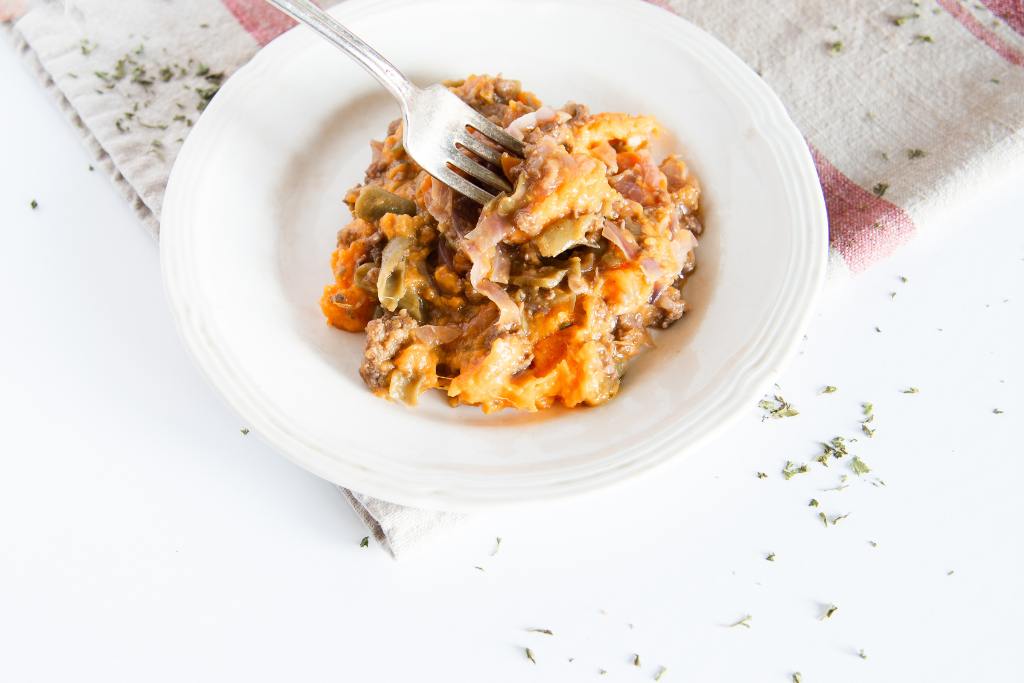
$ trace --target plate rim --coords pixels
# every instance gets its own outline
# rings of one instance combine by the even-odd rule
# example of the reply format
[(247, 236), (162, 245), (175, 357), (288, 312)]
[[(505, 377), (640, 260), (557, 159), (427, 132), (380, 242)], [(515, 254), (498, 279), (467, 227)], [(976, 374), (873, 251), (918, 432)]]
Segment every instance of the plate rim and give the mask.
[[(773, 316), (760, 333), (774, 341), (746, 354), (744, 362), (734, 367), (732, 379), (721, 384), (716, 401), (703, 406), (701, 412), (715, 416), (709, 419), (680, 421), (654, 438), (629, 449), (615, 465), (539, 486), (524, 478), (497, 488), (461, 484), (440, 487), (396, 479), (396, 472), (375, 473), (365, 466), (341, 460), (287, 429), (286, 420), (274, 415), (273, 405), (261, 405), (211, 339), (205, 322), (197, 315), (183, 257), (189, 243), (189, 188), (193, 167), (201, 165), (203, 141), (215, 132), (211, 116), (201, 116), (183, 146), (170, 173), (161, 222), (160, 256), (164, 290), (178, 333), (199, 369), (228, 405), (252, 427), (252, 431), (290, 460), (324, 479), (367, 495), (410, 506), (449, 511), (469, 511), (528, 502), (548, 501), (593, 492), (650, 472), (709, 441), (729, 427), (773, 380), (794, 354), (824, 286), (828, 256), (828, 223), (821, 186), (807, 143), (773, 90), (720, 41), (675, 13), (639, 0), (522, 0), (533, 5), (558, 4), (591, 7), (598, 5), (648, 14), (647, 21), (655, 19), (672, 24), (707, 49), (706, 56), (718, 62), (718, 77), (730, 77), (751, 114), (751, 119), (772, 149), (774, 162), (795, 181), (787, 185), (794, 214), (801, 218), (791, 258), (806, 267), (789, 269), (775, 306), (785, 305), (786, 315)], [(319, 39), (300, 30), (289, 30), (262, 48), (226, 82), (221, 90), (231, 92), (258, 78), (261, 71), (279, 63), (288, 52)], [(348, 0), (329, 10), (341, 19), (355, 19), (368, 13), (392, 11), (397, 6), (423, 3), (416, 0)], [(226, 98), (214, 98), (206, 113), (217, 111)], [(668, 445), (686, 433), (685, 444), (669, 449)]]

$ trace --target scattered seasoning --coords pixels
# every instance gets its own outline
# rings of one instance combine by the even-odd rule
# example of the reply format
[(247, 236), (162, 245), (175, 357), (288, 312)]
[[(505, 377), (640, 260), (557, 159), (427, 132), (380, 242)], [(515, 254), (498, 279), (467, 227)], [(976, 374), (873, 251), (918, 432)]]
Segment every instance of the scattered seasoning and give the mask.
[(954, 574), (954, 570), (950, 570), (945, 574), (948, 576), (950, 576)]
[(820, 502), (816, 499), (812, 498), (809, 502), (808, 506), (813, 507), (818, 507)]
[(764, 472), (757, 472), (756, 475), (758, 479), (766, 479), (768, 475)]
[(864, 434), (866, 434), (869, 438), (873, 438), (874, 434), (876, 430), (869, 427), (866, 423), (862, 423), (861, 428)]
[(534, 655), (531, 649), (529, 648), (525, 648), (525, 654), (528, 659), (533, 663), (535, 664), (537, 663), (535, 659)]
[(496, 544), (494, 549), (491, 554), (492, 557), (496, 555), (497, 554), (499, 550), (501, 545), (502, 539), (501, 537), (496, 537)]
[(821, 390), (820, 394), (829, 394), (837, 392), (837, 387), (832, 385), (827, 385)]
[(653, 677), (653, 681), (660, 681), (663, 676), (667, 671), (667, 667), (661, 666), (658, 670)]
[(244, 427), (240, 429), (240, 433), (244, 436), (249, 434), (250, 432), (249, 428)]
[(369, 538), (368, 536), (364, 536), (361, 540), (359, 546), (360, 548), (364, 548), (368, 547), (369, 542)]
[(824, 512), (819, 512), (818, 515), (821, 520), (823, 524), (827, 529), (828, 526), (828, 521), (827, 517)]
[(67, 76), (73, 79), (78, 79), (78, 75), (76, 73), (72, 72), (67, 72)]
[(993, 414), (1002, 414), (1005, 412), (1004, 411), (998, 408), (994, 408), (992, 411)]
[(787, 461), (782, 473), (785, 479), (788, 480), (797, 474), (808, 472), (808, 466), (804, 464), (797, 466), (790, 461)]
[(993, 84), (999, 84), (1002, 82), (998, 79), (996, 78), (993, 78), (989, 79), (989, 82)]
[(80, 50), (82, 55), (87, 56), (91, 54), (95, 49), (98, 45), (96, 43), (92, 42), (87, 39), (82, 39), (80, 42)]
[(895, 299), (897, 292), (893, 291), (892, 291), (889, 293), (890, 299)]
[(908, 282), (908, 278), (905, 276), (901, 276), (903, 275), (899, 276), (900, 281), (905, 284)]
[(90, 172), (94, 171), (94, 169), (93, 165), (90, 164), (88, 167), (88, 169)]
[(916, 12), (912, 14), (894, 17), (892, 19), (892, 23), (897, 26), (901, 26), (908, 21), (919, 18), (920, 14)]
[(827, 453), (823, 453), (816, 458), (816, 462), (817, 461), (824, 466), (827, 467), (829, 466), (829, 457)]
[(835, 41), (826, 43), (826, 47), (830, 53), (835, 54), (841, 53), (844, 48), (844, 44), (843, 41)]
[(932, 43), (934, 42), (933, 38), (929, 35), (925, 34), (916, 34), (913, 39), (912, 43)]
[(122, 118), (118, 118), (115, 122), (115, 128), (122, 133), (128, 132), (128, 128), (125, 126)]
[(730, 629), (738, 626), (742, 626), (746, 628), (751, 628), (750, 622), (752, 619), (752, 615), (745, 615), (742, 619), (730, 625)]
[(858, 476), (869, 473), (871, 471), (869, 467), (858, 456), (854, 456), (851, 462), (851, 468)]
[(38, 207), (38, 203), (36, 199), (32, 199), (29, 204), (29, 205), (32, 210), (36, 210)]
[(526, 628), (527, 632), (538, 633), (553, 636), (554, 634), (552, 630), (544, 628), (536, 628), (530, 627), (532, 628)]
[(776, 394), (771, 400), (767, 399), (761, 400), (757, 405), (766, 412), (762, 419), (772, 418), (777, 419), (791, 417), (800, 414), (795, 408), (780, 395)]
[(869, 402), (866, 402), (862, 404), (863, 413), (865, 417), (871, 417), (873, 413), (873, 403)]
[(827, 443), (822, 443), (823, 451), (823, 456), (831, 456), (838, 459), (848, 455), (845, 440), (842, 436), (835, 436)]
[(838, 609), (837, 605), (832, 604), (825, 611), (820, 618), (820, 620), (830, 619), (835, 613)]
[(845, 514), (839, 515), (832, 518), (831, 523), (834, 527), (840, 521), (850, 516), (850, 512)]
[(767, 554), (765, 558), (767, 561), (774, 562), (776, 558), (776, 554), (773, 552)]
[(603, 669), (599, 669), (598, 671), (599, 675), (603, 675), (602, 676), (607, 674), (607, 671)]
[(205, 23), (205, 22), (199, 24), (199, 28), (206, 29), (210, 27), (209, 23)]
[(876, 548), (878, 547), (878, 543), (876, 541), (870, 540), (869, 539), (868, 543), (871, 547)]
[(862, 660), (866, 660), (867, 656), (864, 650), (865, 649), (860, 649), (858, 653), (858, 655)]
[(792, 682), (795, 683), (801, 683), (802, 681), (802, 677), (800, 672), (794, 672), (792, 675)]
[(875, 326), (874, 328), (876, 332), (877, 333), (881, 333), (882, 331), (880, 327), (879, 326)]
[(485, 569), (481, 566), (474, 566), (474, 568), (481, 572), (485, 572)]
[(885, 153), (884, 151), (880, 153), (881, 158), (885, 161), (889, 161), (889, 156), (886, 151)]
[(633, 663), (634, 667), (639, 667), (641, 666), (639, 654), (634, 654)]
[(910, 387), (901, 391), (903, 392), (901, 393), (908, 394), (918, 394), (920, 390), (916, 387)]
[(884, 196), (889, 187), (889, 184), (880, 182), (875, 184), (872, 191), (876, 196), (880, 198)]
[(917, 148), (907, 149), (907, 157), (912, 160), (925, 157), (927, 154), (924, 150)]

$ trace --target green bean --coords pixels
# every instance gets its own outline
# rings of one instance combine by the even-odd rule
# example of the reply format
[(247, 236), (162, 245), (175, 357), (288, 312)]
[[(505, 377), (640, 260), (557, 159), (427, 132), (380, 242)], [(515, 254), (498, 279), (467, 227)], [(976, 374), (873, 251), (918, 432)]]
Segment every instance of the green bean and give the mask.
[(370, 185), (362, 189), (355, 203), (354, 211), (357, 217), (369, 221), (379, 220), (382, 216), (389, 213), (393, 214), (416, 215), (416, 206), (414, 202), (376, 186)]

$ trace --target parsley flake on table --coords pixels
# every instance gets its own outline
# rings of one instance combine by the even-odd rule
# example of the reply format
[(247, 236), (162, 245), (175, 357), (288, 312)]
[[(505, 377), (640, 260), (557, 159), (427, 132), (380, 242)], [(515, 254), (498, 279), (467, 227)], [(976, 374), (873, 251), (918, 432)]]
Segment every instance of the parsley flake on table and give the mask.
[(835, 516), (831, 520), (831, 526), (837, 526), (838, 522), (849, 517), (851, 513), (847, 513)]
[(869, 539), (868, 543), (872, 548), (876, 548), (878, 547), (878, 543), (876, 541), (870, 540)]
[(876, 430), (869, 427), (866, 423), (862, 423), (861, 428), (864, 434), (866, 434), (869, 438), (873, 438)]
[(839, 609), (835, 604), (830, 604), (820, 618), (820, 620), (830, 619)]
[(995, 414), (1004, 414), (1002, 413), (1006, 412), (998, 408), (993, 408), (992, 413)]
[(809, 502), (808, 506), (813, 507), (818, 507), (819, 503), (817, 499), (812, 498)]
[(902, 390), (902, 393), (907, 394), (917, 394), (920, 392), (919, 388), (915, 387), (909, 387), (906, 389)]
[(249, 434), (250, 432), (249, 428), (244, 427), (240, 429), (240, 433), (244, 436)]
[(734, 623), (729, 625), (730, 628), (734, 628), (740, 626), (747, 628), (751, 628), (751, 624), (752, 616), (748, 614), (738, 621)]
[(29, 204), (29, 205), (32, 210), (36, 210), (39, 206), (37, 201), (36, 199), (32, 199)]
[(537, 663), (534, 654), (530, 648), (525, 648), (525, 655), (531, 662), (535, 664)]
[(926, 34), (916, 34), (913, 39), (913, 42), (918, 43), (933, 43), (934, 39), (930, 35)]
[(791, 417), (800, 414), (794, 407), (781, 396), (777, 394), (771, 399), (763, 399), (757, 405), (766, 412), (762, 419), (772, 418), (777, 419)]
[(808, 470), (807, 464), (803, 464), (797, 467), (792, 461), (787, 461), (782, 473), (785, 479), (788, 480), (797, 474), (806, 473)]
[(860, 649), (858, 653), (859, 658), (863, 659), (861, 660), (866, 660), (867, 656), (864, 650), (865, 649)]
[(633, 663), (634, 667), (639, 667), (641, 666), (640, 655), (638, 654), (634, 654)]
[(667, 667), (661, 666), (658, 671), (654, 674), (653, 679), (655, 681), (660, 681), (661, 679), (667, 671)]
[(792, 682), (795, 683), (802, 683), (802, 676), (800, 672), (794, 672), (792, 675)]
[(766, 561), (774, 562), (776, 558), (776, 554), (773, 552), (769, 552), (765, 557)]
[(756, 475), (758, 479), (766, 479), (768, 475), (764, 472), (757, 472)]
[(549, 629), (543, 628), (534, 628), (532, 627), (525, 629), (529, 632), (542, 634), (552, 636), (554, 635), (553, 631)]
[(851, 468), (858, 476), (869, 473), (871, 471), (869, 467), (858, 456), (854, 456), (851, 462)]
[(359, 546), (360, 548), (364, 548), (368, 547), (369, 542), (369, 538), (368, 536), (364, 536), (361, 540)]
[(818, 393), (825, 394), (829, 394), (834, 393), (838, 390), (836, 386), (832, 385), (827, 385)]
[(924, 150), (917, 148), (909, 149), (908, 148), (907, 153), (908, 159), (912, 160), (925, 157), (927, 154)]
[(501, 537), (496, 537), (496, 544), (494, 549), (491, 554), (492, 557), (496, 555), (501, 547), (502, 539)]
[(821, 520), (823, 524), (827, 529), (828, 526), (828, 521), (827, 517), (824, 512), (819, 512), (818, 515)]
[(834, 41), (826, 43), (826, 47), (828, 51), (832, 54), (838, 54), (843, 51), (844, 47), (843, 41)]
[(880, 182), (875, 184), (872, 191), (876, 196), (880, 198), (884, 196), (889, 187), (889, 184)]

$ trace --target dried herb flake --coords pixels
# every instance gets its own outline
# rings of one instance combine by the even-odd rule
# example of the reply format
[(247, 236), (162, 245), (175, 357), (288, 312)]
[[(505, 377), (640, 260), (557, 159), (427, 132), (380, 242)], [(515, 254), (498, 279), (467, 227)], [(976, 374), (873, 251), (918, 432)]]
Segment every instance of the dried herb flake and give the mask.
[(851, 468), (858, 476), (869, 473), (871, 471), (869, 467), (858, 456), (854, 456), (851, 462)]
[(832, 385), (827, 385), (821, 390), (820, 394), (829, 394), (837, 392), (837, 387)]
[(537, 663), (533, 653), (531, 649), (529, 648), (525, 648), (525, 654), (528, 659), (533, 663), (535, 664)]
[(748, 614), (738, 621), (730, 625), (730, 628), (741, 626), (749, 629), (751, 626), (752, 615)]
[(880, 182), (875, 184), (872, 191), (876, 196), (880, 198), (884, 196), (889, 187), (889, 184)]

